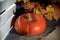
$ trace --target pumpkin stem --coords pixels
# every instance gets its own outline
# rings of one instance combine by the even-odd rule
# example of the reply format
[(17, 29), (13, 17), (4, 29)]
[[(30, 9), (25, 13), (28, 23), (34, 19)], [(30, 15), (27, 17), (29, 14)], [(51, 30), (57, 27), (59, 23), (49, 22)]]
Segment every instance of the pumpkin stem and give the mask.
[(28, 17), (28, 21), (32, 21), (32, 17), (31, 17), (30, 13), (27, 13)]

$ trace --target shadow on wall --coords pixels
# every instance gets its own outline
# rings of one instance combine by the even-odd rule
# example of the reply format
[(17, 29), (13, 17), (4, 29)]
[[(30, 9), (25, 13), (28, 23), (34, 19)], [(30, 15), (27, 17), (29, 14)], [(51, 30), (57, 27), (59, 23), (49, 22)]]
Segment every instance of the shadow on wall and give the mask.
[(10, 27), (14, 26), (15, 22), (17, 18), (15, 15), (12, 19)]

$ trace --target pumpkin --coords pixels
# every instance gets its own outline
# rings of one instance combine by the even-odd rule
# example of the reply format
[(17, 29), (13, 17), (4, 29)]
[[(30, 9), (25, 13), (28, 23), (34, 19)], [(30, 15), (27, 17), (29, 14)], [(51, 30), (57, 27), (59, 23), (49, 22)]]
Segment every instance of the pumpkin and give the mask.
[(38, 35), (44, 32), (44, 31), (46, 27), (46, 22), (43, 16), (39, 16), (31, 13), (31, 14), (26, 15), (28, 14), (23, 14), (16, 19), (15, 23), (15, 27), (14, 27), (17, 33), (22, 34), (23, 34), (36, 35)]

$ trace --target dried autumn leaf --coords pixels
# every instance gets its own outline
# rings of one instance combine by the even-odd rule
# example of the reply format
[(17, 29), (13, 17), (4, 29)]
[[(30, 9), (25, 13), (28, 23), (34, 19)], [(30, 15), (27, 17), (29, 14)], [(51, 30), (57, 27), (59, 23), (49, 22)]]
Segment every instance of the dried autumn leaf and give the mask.
[(50, 13), (54, 12), (54, 7), (52, 5), (48, 5), (46, 8), (47, 12), (52, 12)]
[[(38, 14), (36, 15), (41, 15), (45, 16), (45, 18), (51, 21), (52, 19), (53, 21), (53, 17), (56, 21), (60, 18), (60, 9), (56, 6), (52, 5), (48, 5), (46, 8), (46, 10), (44, 10), (42, 6), (38, 5), (34, 10), (34, 13)], [(47, 14), (46, 15), (46, 13), (47, 13)]]
[(42, 6), (38, 5), (34, 10), (34, 14), (35, 13), (38, 15), (44, 15), (45, 13), (45, 11)]
[(52, 19), (52, 14), (50, 13), (48, 13), (44, 15), (47, 20), (51, 21), (53, 18)]
[(56, 21), (59, 19), (59, 13), (60, 15), (59, 11), (59, 8), (56, 6), (54, 6), (54, 10), (53, 17)]
[(53, 20), (52, 16), (53, 18), (54, 7), (51, 6), (53, 5), (49, 5), (46, 7), (47, 15), (45, 13), (45, 18), (51, 21), (52, 20)]

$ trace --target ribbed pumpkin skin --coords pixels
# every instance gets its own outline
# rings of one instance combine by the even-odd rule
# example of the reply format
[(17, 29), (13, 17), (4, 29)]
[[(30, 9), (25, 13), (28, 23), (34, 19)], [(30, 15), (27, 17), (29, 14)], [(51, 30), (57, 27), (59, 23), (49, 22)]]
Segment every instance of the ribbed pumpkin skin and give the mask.
[(36, 35), (43, 33), (46, 27), (46, 22), (44, 18), (42, 17), (44, 16), (40, 16), (33, 14), (31, 14), (31, 17), (35, 19), (32, 21), (27, 21), (26, 18), (27, 14), (23, 14), (17, 18), (15, 22), (15, 26), (14, 27), (17, 33), (21, 34), (25, 34)]

